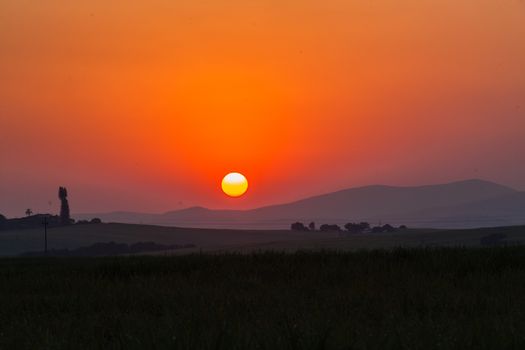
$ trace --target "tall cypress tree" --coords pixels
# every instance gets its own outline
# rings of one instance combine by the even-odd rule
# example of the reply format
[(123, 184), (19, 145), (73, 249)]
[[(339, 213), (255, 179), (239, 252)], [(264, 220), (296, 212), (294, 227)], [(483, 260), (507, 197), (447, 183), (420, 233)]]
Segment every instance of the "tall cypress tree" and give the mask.
[(59, 191), (58, 196), (61, 201), (60, 219), (62, 224), (67, 225), (71, 223), (70, 215), (70, 211), (67, 196), (68, 196), (67, 189), (64, 187), (59, 187)]

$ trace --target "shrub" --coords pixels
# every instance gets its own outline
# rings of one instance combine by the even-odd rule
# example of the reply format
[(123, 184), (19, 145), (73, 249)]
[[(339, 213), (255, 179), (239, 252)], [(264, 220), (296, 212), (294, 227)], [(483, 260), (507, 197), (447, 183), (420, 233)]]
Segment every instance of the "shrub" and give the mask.
[(291, 230), (296, 231), (308, 231), (308, 229), (304, 224), (300, 222), (296, 222), (296, 223), (291, 224)]
[(337, 225), (324, 224), (320, 226), (320, 231), (325, 232), (340, 232), (343, 230)]

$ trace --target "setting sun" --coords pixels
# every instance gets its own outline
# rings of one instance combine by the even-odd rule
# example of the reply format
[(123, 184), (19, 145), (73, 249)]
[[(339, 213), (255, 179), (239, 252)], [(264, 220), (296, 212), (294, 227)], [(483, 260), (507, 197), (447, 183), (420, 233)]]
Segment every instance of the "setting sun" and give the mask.
[(245, 176), (239, 173), (234, 172), (226, 175), (223, 179), (221, 184), (223, 192), (227, 195), (231, 197), (239, 197), (243, 195), (247, 191), (248, 187), (248, 182)]

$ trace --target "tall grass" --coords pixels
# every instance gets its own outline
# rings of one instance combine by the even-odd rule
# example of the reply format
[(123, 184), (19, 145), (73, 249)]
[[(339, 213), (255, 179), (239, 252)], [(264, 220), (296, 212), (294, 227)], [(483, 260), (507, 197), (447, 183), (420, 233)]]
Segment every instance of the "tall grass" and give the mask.
[(286, 254), (276, 253), (258, 253), (250, 255), (196, 255), (172, 257), (68, 258), (0, 259), (0, 348), (68, 349), (72, 348), (225, 349), (462, 349), (525, 348), (525, 247), (485, 249), (427, 249), (339, 253), (331, 252)]

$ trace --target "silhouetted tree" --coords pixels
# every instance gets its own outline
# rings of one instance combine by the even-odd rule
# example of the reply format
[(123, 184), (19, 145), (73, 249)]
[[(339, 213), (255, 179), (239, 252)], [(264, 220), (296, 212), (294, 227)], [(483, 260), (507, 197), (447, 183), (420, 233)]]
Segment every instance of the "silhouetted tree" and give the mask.
[(344, 225), (344, 227), (348, 232), (353, 233), (360, 233), (361, 231), (361, 229), (359, 225), (354, 223), (348, 223)]
[(360, 222), (362, 223), (348, 223), (344, 226), (347, 231), (351, 233), (361, 233), (370, 228), (370, 226), (369, 224), (365, 222)]
[(325, 232), (340, 232), (342, 231), (340, 227), (337, 225), (324, 224), (320, 226), (320, 231)]
[(28, 208), (25, 212), (26, 216), (31, 216), (33, 214), (32, 210)]
[(90, 223), (93, 224), (98, 224), (102, 223), (101, 219), (99, 218), (95, 218), (91, 219)]
[(316, 229), (315, 222), (310, 222), (310, 225), (309, 223), (308, 227), (310, 231), (315, 231)]
[(383, 232), (394, 232), (397, 230), (394, 227), (389, 224), (385, 224), (384, 226), (383, 224)]
[(391, 232), (395, 232), (396, 230), (396, 228), (389, 224), (386, 224), (382, 226), (376, 226), (372, 228), (371, 232), (376, 233)]
[(61, 201), (60, 219), (62, 224), (67, 225), (71, 223), (70, 212), (67, 196), (68, 196), (67, 189), (64, 187), (59, 187), (59, 192), (58, 196)]
[(380, 233), (384, 232), (384, 230), (382, 226), (376, 226), (372, 228), (371, 231), (373, 233)]
[(404, 230), (408, 229), (407, 228), (407, 226), (405, 225), (401, 225), (400, 224), (399, 229)]
[(362, 227), (363, 231), (365, 231), (370, 229), (370, 224), (367, 222), (361, 222), (360, 225)]
[(296, 231), (308, 231), (308, 229), (304, 224), (300, 222), (296, 222), (296, 223), (291, 224), (291, 230)]

